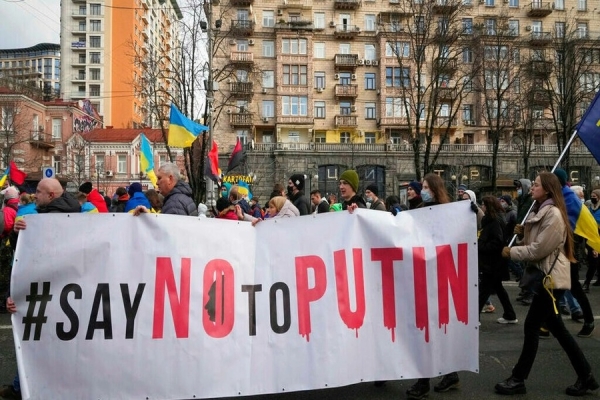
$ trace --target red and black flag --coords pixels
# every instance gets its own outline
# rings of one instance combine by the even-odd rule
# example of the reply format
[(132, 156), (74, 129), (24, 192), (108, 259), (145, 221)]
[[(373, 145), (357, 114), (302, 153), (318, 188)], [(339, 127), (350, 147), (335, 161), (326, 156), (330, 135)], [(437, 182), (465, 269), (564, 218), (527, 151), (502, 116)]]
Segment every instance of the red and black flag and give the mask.
[(243, 160), (245, 156), (245, 152), (243, 150), (241, 142), (239, 137), (238, 136), (237, 141), (230, 158), (227, 169), (227, 173), (238, 166)]
[(213, 140), (211, 149), (208, 153), (205, 165), (205, 175), (215, 182), (217, 182), (220, 180), (221, 170), (219, 169), (218, 150), (217, 143)]

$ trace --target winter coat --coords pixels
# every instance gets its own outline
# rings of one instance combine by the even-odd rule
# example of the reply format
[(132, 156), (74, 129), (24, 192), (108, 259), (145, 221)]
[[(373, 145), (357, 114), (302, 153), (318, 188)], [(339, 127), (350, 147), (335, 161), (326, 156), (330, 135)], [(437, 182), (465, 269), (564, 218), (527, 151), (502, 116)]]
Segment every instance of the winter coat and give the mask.
[(98, 211), (96, 207), (90, 202), (89, 201), (82, 204), (80, 210), (83, 213), (98, 213)]
[[(71, 193), (67, 192), (63, 192), (61, 196), (54, 199), (51, 202), (44, 206), (37, 208), (38, 213), (79, 213), (81, 210), (81, 205), (77, 200)], [(101, 201), (104, 203), (104, 200)]]
[(381, 199), (377, 199), (377, 201), (371, 203), (370, 208), (372, 210), (387, 211), (384, 203)]
[(315, 213), (319, 214), (321, 213), (325, 213), (329, 212), (329, 208), (330, 208), (329, 204), (326, 199), (322, 198), (315, 210)]
[(185, 182), (179, 180), (173, 188), (164, 198), (163, 206), (161, 210), (161, 214), (171, 214), (182, 215), (197, 216), (198, 214), (197, 208), (192, 198), (192, 192), (190, 186)]
[(502, 258), (501, 254), (505, 244), (504, 239), (504, 220), (500, 215), (495, 218), (485, 215), (482, 219), (482, 228), (478, 240), (478, 252), (479, 270), (481, 273), (489, 275), (502, 280), (510, 279), (507, 261)]
[(307, 197), (306, 197), (302, 191), (298, 191), (295, 195), (291, 196), (290, 200), (300, 213), (300, 215), (309, 215), (311, 212), (311, 204)]
[(342, 210), (347, 210), (348, 206), (352, 204), (356, 204), (359, 208), (366, 208), (366, 204), (361, 196), (355, 194), (350, 200), (346, 201), (344, 200), (342, 203)]
[(92, 190), (87, 196), (88, 201), (92, 203), (98, 210), (98, 212), (103, 213), (108, 212), (108, 210), (105, 199), (104, 198), (97, 190), (98, 189), (92, 189)]
[(130, 198), (128, 194), (125, 194), (113, 200), (113, 204), (110, 208), (110, 212), (120, 213), (124, 212), (126, 205)]
[(550, 198), (544, 202), (537, 210), (530, 213), (524, 226), (524, 237), (522, 241), (510, 249), (510, 260), (527, 261), (547, 273), (556, 259), (551, 275), (553, 280), (555, 289), (570, 289), (571, 285), (570, 270), (570, 262), (564, 253), (564, 247), (569, 227), (564, 224), (560, 210), (555, 206)]
[(222, 219), (226, 219), (238, 221), (238, 217), (236, 212), (235, 210), (235, 206), (230, 206), (218, 213), (217, 218)]
[(10, 199), (6, 202), (4, 207), (1, 211), (3, 215), (3, 220), (1, 221), (2, 225), (2, 229), (1, 236), (4, 237), (12, 232), (19, 205), (19, 201), (18, 197), (13, 199)]
[[(484, 214), (483, 210), (478, 206), (477, 207), (478, 211), (477, 212), (477, 230), (479, 231), (481, 228), (481, 222), (483, 218)], [(465, 190), (465, 193), (469, 196), (471, 203), (477, 205), (476, 198), (476, 196), (474, 192), (470, 190)]]
[(423, 207), (423, 201), (420, 195), (417, 195), (411, 199), (408, 200), (408, 206), (409, 210), (415, 209)]
[(521, 182), (522, 194), (517, 197), (518, 206), (517, 209), (517, 223), (521, 224), (527, 214), (527, 212), (531, 206), (533, 202), (530, 191), (531, 187), (531, 181), (528, 179), (519, 179), (520, 184)]
[(286, 201), (281, 209), (275, 216), (269, 218), (272, 219), (285, 218), (299, 216), (301, 215), (297, 207), (295, 207), (293, 203), (288, 200), (286, 200)]
[(144, 206), (149, 209), (152, 209), (151, 205), (149, 201), (143, 192), (135, 192), (132, 197), (128, 200), (123, 211), (127, 213), (133, 210), (138, 206)]

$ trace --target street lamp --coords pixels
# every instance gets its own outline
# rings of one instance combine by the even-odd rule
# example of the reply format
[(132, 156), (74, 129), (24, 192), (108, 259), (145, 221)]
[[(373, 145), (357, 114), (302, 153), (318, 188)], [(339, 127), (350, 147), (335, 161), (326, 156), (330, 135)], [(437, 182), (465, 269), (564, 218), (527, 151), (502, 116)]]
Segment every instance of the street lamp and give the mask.
[(96, 188), (99, 192), (99, 182), (100, 174), (103, 169), (103, 164), (101, 163), (96, 163), (95, 167), (97, 183)]
[(138, 175), (139, 175), (140, 184), (141, 184), (144, 177), (144, 175), (143, 171), (140, 171)]

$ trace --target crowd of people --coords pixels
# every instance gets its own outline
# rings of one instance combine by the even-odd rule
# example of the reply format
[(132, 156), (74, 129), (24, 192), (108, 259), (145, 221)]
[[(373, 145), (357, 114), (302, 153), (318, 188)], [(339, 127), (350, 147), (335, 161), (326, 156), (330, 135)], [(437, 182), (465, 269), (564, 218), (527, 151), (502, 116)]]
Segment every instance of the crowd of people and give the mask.
[[(524, 287), (516, 301), (530, 307), (525, 319), (522, 351), (510, 377), (494, 386), (497, 393), (507, 395), (526, 393), (525, 382), (532, 369), (540, 338), (554, 336), (565, 351), (577, 375), (577, 382), (566, 389), (566, 395), (581, 396), (599, 387), (592, 374), (590, 365), (576, 342), (562, 322), (561, 312), (570, 314), (572, 319), (584, 322), (578, 337), (589, 338), (594, 330), (594, 318), (586, 294), (592, 286), (600, 286), (600, 279), (592, 282), (599, 265), (598, 253), (586, 245), (585, 240), (575, 235), (570, 211), (574, 202), (589, 208), (596, 221), (600, 225), (600, 189), (593, 191), (589, 202), (584, 201), (582, 187), (568, 186), (566, 171), (541, 172), (532, 183), (528, 178), (514, 181), (517, 197), (485, 195), (478, 203), (475, 192), (460, 184), (454, 200), (448, 193), (444, 182), (438, 174), (427, 174), (421, 182), (413, 181), (408, 184), (405, 205), (397, 195), (380, 198), (378, 185), (366, 185), (364, 196), (359, 193), (359, 176), (355, 170), (346, 170), (340, 175), (338, 190), (340, 198), (333, 194), (324, 195), (317, 189), (305, 194), (305, 175), (295, 174), (290, 176), (286, 185), (276, 184), (265, 206), (261, 207), (256, 197), (248, 199), (247, 192), (237, 185), (224, 185), (214, 209), (193, 202), (191, 187), (183, 181), (175, 164), (165, 163), (157, 171), (157, 190), (142, 191), (140, 183), (118, 188), (112, 199), (103, 197), (90, 182), (82, 183), (77, 196), (67, 193), (56, 179), (44, 179), (38, 184), (35, 195), (21, 194), (12, 186), (0, 192), (4, 199), (3, 216), (0, 220), (2, 236), (14, 246), (21, 230), (26, 229), (26, 215), (33, 213), (115, 212), (131, 213), (136, 216), (145, 213), (157, 213), (217, 218), (248, 222), (255, 225), (266, 219), (286, 218), (364, 208), (396, 214), (420, 208), (464, 200), (469, 202), (478, 230), (479, 311), (494, 312), (491, 295), (496, 295), (503, 309), (502, 316), (496, 320), (501, 324), (518, 324), (517, 316), (503, 282), (510, 279), (511, 272), (517, 281), (535, 267), (546, 275), (543, 291)], [(430, 390), (430, 378), (420, 378), (405, 392), (409, 400), (425, 399)], [(435, 392), (444, 392), (461, 387), (458, 372), (451, 372), (434, 385)], [(0, 397), (6, 399), (21, 399), (18, 375), (13, 383), (0, 389)], [(584, 262), (588, 267), (584, 285), (580, 285), (578, 272)], [(9, 312), (16, 312), (16, 305), (8, 295), (6, 307)]]

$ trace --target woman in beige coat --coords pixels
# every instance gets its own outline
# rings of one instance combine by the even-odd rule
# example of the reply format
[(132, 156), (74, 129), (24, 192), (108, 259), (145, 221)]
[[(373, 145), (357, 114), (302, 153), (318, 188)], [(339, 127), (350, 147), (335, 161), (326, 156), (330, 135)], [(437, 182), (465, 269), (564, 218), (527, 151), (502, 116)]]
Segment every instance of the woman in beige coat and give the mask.
[(525, 335), (522, 351), (517, 363), (513, 368), (511, 377), (495, 386), (496, 392), (507, 395), (526, 393), (524, 381), (529, 375), (538, 349), (540, 328), (543, 323), (556, 338), (568, 357), (578, 376), (577, 382), (566, 389), (566, 395), (582, 396), (589, 390), (596, 390), (599, 386), (591, 372), (591, 368), (583, 353), (563, 323), (561, 316), (557, 311), (556, 304), (563, 295), (565, 290), (570, 288), (570, 262), (574, 262), (573, 251), (573, 240), (560, 183), (554, 173), (542, 172), (537, 177), (531, 189), (532, 198), (536, 202), (523, 227), (518, 225), (514, 232), (520, 235), (521, 241), (513, 248), (504, 247), (502, 256), (513, 260), (524, 261), (539, 268), (545, 273), (551, 276), (544, 288), (535, 293), (525, 321), (524, 331)]

